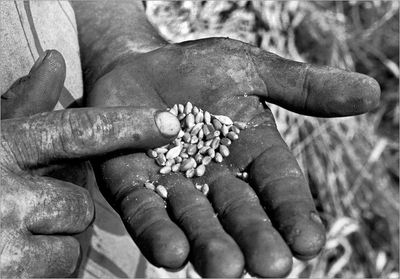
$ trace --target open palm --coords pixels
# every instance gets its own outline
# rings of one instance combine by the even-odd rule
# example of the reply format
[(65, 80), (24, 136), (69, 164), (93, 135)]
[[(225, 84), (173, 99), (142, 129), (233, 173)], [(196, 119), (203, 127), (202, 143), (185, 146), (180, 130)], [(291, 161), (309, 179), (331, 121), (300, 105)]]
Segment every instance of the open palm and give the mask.
[[(248, 126), (230, 146), (231, 155), (220, 164), (212, 163), (202, 178), (189, 179), (180, 174), (159, 175), (159, 166), (143, 153), (115, 155), (95, 164), (99, 186), (109, 201), (120, 214), (130, 234), (146, 257), (155, 265), (170, 268), (179, 268), (189, 259), (203, 277), (236, 277), (241, 275), (244, 268), (252, 274), (262, 277), (273, 277), (284, 276), (290, 271), (293, 255), (301, 259), (310, 259), (319, 253), (325, 242), (324, 228), (316, 212), (307, 183), (295, 159), (277, 131), (273, 117), (264, 101), (268, 101), (299, 113), (321, 117), (343, 116), (363, 113), (375, 107), (379, 101), (379, 86), (375, 80), (363, 75), (326, 67), (319, 67), (287, 60), (241, 42), (222, 38), (212, 38), (169, 45), (148, 53), (126, 57), (96, 82), (86, 101), (89, 106), (114, 106), (129, 105), (164, 108), (188, 101), (214, 114), (227, 115), (233, 120), (247, 122)], [(167, 209), (161, 197), (142, 186), (148, 180), (155, 180), (168, 188)], [(195, 183), (206, 183), (210, 185), (210, 194), (206, 197), (194, 187)], [(236, 172), (245, 170), (250, 174), (248, 183), (236, 177)]]

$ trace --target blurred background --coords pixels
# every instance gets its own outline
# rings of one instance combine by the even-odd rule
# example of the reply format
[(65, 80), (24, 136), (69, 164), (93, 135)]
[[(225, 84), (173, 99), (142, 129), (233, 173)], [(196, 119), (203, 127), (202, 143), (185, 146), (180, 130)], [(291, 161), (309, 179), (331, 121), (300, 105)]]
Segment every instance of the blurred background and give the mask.
[(399, 278), (399, 62), (399, 1), (394, 1), (247, 1), (146, 1), (146, 11), (150, 20), (169, 41), (178, 42), (214, 36), (228, 37), (244, 41), (280, 55), (294, 60), (338, 67), (367, 74), (377, 79), (382, 89), (381, 106), (369, 114), (355, 117), (328, 119), (305, 117), (271, 105), (281, 133), (297, 158), (308, 180), (318, 208), (328, 232), (326, 248), (318, 258), (306, 263), (295, 261), (293, 270), (289, 277)]

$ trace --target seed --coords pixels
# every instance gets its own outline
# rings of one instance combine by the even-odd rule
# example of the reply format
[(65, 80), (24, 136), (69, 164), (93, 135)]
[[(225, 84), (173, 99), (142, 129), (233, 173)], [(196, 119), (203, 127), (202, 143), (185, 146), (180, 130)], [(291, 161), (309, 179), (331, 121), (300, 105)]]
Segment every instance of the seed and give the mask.
[(205, 146), (208, 147), (210, 146), (213, 140), (214, 139), (210, 139), (205, 142)]
[(224, 125), (223, 125), (221, 129), (221, 132), (223, 136), (226, 136), (229, 131), (229, 130), (228, 126)]
[(210, 125), (207, 125), (208, 129), (209, 129), (210, 133), (214, 133), (215, 129), (215, 128), (212, 124), (208, 124)]
[(212, 123), (214, 127), (216, 130), (220, 130), (222, 127), (222, 126), (221, 122), (217, 119), (214, 118), (212, 121)]
[(229, 155), (230, 153), (228, 147), (224, 145), (220, 145), (219, 148), (219, 153), (224, 157), (230, 156)]
[(162, 147), (157, 148), (153, 149), (159, 154), (164, 154), (168, 152), (168, 148)]
[(201, 184), (197, 184), (196, 182), (195, 187), (196, 189), (200, 191), (201, 191), (202, 185)]
[(158, 156), (157, 152), (151, 149), (149, 149), (146, 153), (148, 157), (153, 158), (153, 159), (157, 157)]
[(192, 155), (196, 154), (197, 150), (197, 146), (193, 144), (189, 146), (187, 150), (188, 155), (192, 156)]
[(163, 185), (159, 185), (156, 187), (156, 191), (158, 195), (159, 194), (163, 199), (166, 199), (168, 195), (168, 191), (167, 190)]
[(190, 142), (191, 144), (195, 144), (198, 143), (199, 140), (197, 136), (193, 135), (191, 138)]
[(186, 116), (185, 121), (185, 123), (187, 128), (190, 129), (195, 125), (194, 116), (194, 115), (190, 113)]
[(237, 134), (239, 134), (241, 130), (237, 127), (235, 126), (231, 126), (231, 131)]
[(165, 155), (163, 154), (159, 154), (157, 158), (156, 159), (157, 164), (160, 166), (165, 166), (167, 160), (166, 159)]
[(198, 114), (200, 110), (199, 109), (197, 106), (193, 106), (192, 111), (193, 114), (196, 115)]
[(204, 133), (202, 129), (201, 129), (198, 134), (199, 135), (197, 135), (199, 139), (203, 139), (204, 135)]
[(178, 172), (181, 166), (181, 164), (179, 163), (177, 163), (173, 165), (172, 166), (171, 168), (172, 172)]
[(200, 130), (201, 130), (203, 125), (205, 124), (202, 123), (199, 123), (195, 124), (191, 131), (191, 135), (197, 135)]
[(183, 148), (183, 145), (180, 145), (176, 146), (170, 149), (166, 154), (166, 159), (173, 159), (177, 157), (181, 152)]
[(249, 174), (247, 172), (243, 172), (242, 175), (242, 179), (246, 181), (248, 180)]
[(174, 115), (177, 116), (178, 115), (178, 111), (175, 109), (174, 108), (174, 107), (170, 109), (169, 112)]
[(189, 143), (191, 139), (191, 136), (187, 131), (183, 136), (182, 138), (184, 142)]
[(208, 184), (204, 184), (201, 189), (201, 192), (205, 195), (207, 195), (209, 192), (209, 185)]
[(224, 160), (223, 159), (222, 155), (218, 152), (216, 152), (214, 160), (218, 163), (220, 163)]
[(185, 132), (181, 129), (178, 134), (177, 138), (182, 138), (185, 133)]
[(204, 136), (208, 136), (206, 135), (210, 134), (210, 129), (209, 131), (208, 125), (203, 125), (202, 129), (203, 129)]
[(227, 125), (233, 125), (233, 121), (227, 116), (221, 115), (213, 115), (213, 117), (219, 121), (221, 123)]
[(200, 140), (197, 145), (197, 148), (200, 149), (203, 147), (204, 147), (204, 141), (202, 140)]
[(187, 102), (185, 106), (185, 113), (188, 114), (192, 111), (193, 107), (194, 106), (190, 103), (192, 102)]
[(192, 178), (195, 174), (195, 170), (196, 169), (192, 168), (190, 169), (185, 172), (185, 176), (188, 178)]
[(153, 183), (149, 182), (145, 182), (145, 184), (144, 184), (146, 188), (154, 191), (155, 189), (155, 185)]
[(219, 137), (215, 137), (212, 142), (210, 147), (214, 149), (215, 149), (219, 146), (220, 142), (220, 138)]
[(178, 112), (180, 113), (184, 113), (184, 106), (182, 104), (178, 104)]
[(163, 166), (165, 167), (161, 168), (159, 172), (161, 173), (159, 174), (167, 174), (171, 172), (171, 167), (169, 166)]
[(204, 164), (203, 166), (202, 164), (198, 166), (195, 171), (196, 176), (200, 177), (204, 175), (206, 169)]
[(175, 163), (174, 159), (168, 159), (166, 162), (165, 166), (169, 166), (170, 168), (174, 163), (175, 165)]
[(242, 130), (246, 128), (247, 126), (248, 125), (244, 122), (235, 121), (234, 124), (235, 126)]
[(178, 115), (178, 120), (180, 120), (180, 121), (184, 119), (186, 116), (186, 114), (182, 113)]
[(210, 123), (211, 125), (211, 116), (209, 112), (207, 111), (205, 111), (204, 114), (204, 122), (209, 125)]
[(214, 149), (212, 148), (211, 148), (207, 150), (207, 154), (212, 158), (214, 158), (216, 154)]
[(186, 171), (190, 169), (195, 167), (195, 165), (197, 165), (194, 159), (193, 158), (189, 158), (185, 160), (181, 163), (181, 167), (180, 170), (182, 171)]
[(199, 153), (197, 153), (194, 158), (197, 164), (198, 162), (198, 164), (202, 163), (203, 156)]
[(177, 111), (178, 113), (179, 111), (179, 109), (177, 104), (173, 104), (175, 105), (171, 108)]
[(214, 138), (214, 134), (213, 133), (209, 133), (206, 137), (205, 139), (208, 141), (208, 140), (212, 140)]
[(235, 133), (231, 131), (231, 132), (228, 133), (227, 136), (230, 140), (234, 140), (233, 141), (238, 139), (238, 135)]
[(210, 150), (210, 147), (206, 146), (202, 146), (204, 147), (200, 148), (198, 152), (201, 154), (205, 154), (206, 153), (209, 148)]
[(179, 156), (175, 158), (175, 162), (177, 163), (181, 163), (183, 161), (182, 157)]
[(202, 163), (203, 165), (207, 165), (211, 162), (212, 158), (209, 156), (205, 156), (204, 158), (203, 156)]
[(219, 137), (221, 133), (220, 131), (214, 131), (213, 136), (215, 137)]
[(186, 152), (181, 152), (180, 156), (182, 159), (186, 159), (190, 157), (189, 156)]
[(171, 145), (171, 149), (172, 148), (181, 144), (182, 141), (181, 138), (176, 138)]
[(196, 114), (195, 121), (196, 123), (200, 123), (203, 122), (204, 116), (205, 115), (201, 112), (199, 112)]
[(227, 146), (231, 145), (231, 140), (227, 138), (223, 138), (220, 140), (220, 144), (223, 145)]

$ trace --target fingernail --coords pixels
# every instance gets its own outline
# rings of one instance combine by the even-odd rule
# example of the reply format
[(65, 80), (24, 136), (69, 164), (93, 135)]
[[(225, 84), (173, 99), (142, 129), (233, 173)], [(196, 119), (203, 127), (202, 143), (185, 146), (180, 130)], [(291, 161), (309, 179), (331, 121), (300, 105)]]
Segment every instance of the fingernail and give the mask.
[(179, 133), (180, 129), (180, 123), (178, 119), (172, 114), (166, 111), (160, 111), (162, 112), (157, 112), (155, 115), (155, 122), (161, 134), (167, 137), (171, 137), (175, 136)]
[(50, 50), (46, 50), (43, 54), (40, 55), (38, 59), (37, 59), (32, 67), (32, 68), (30, 72), (32, 72), (39, 68), (40, 66), (47, 57), (48, 57), (51, 52)]

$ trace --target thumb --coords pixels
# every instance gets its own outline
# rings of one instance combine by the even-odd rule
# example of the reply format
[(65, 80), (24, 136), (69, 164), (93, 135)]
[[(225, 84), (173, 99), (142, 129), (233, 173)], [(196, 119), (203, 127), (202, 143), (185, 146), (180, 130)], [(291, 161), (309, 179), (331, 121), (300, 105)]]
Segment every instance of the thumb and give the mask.
[(171, 113), (150, 108), (115, 107), (111, 108), (95, 108), (71, 109), (39, 114), (26, 118), (11, 119), (2, 121), (1, 129), (2, 145), (8, 156), (1, 156), (20, 169), (24, 169), (42, 166), (62, 160), (84, 158), (100, 155), (122, 149), (145, 149), (165, 144), (171, 141), (180, 131), (180, 124), (178, 119)]
[(1, 97), (1, 119), (4, 119), (30, 116), (34, 114), (53, 110), (58, 100), (65, 81), (66, 69), (65, 62), (61, 54), (55, 50), (48, 50), (40, 56), (33, 66), (29, 74), (17, 80)]

